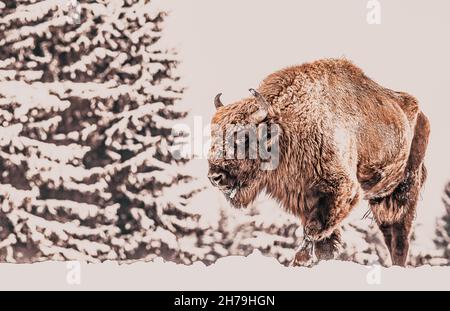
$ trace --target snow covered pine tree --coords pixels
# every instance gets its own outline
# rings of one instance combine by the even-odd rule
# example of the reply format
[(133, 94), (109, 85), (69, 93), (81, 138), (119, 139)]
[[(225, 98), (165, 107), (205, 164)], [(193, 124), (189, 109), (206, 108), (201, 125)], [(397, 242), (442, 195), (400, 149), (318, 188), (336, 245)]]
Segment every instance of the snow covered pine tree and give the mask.
[(443, 203), (445, 207), (445, 212), (444, 216), (440, 219), (438, 221), (436, 229), (437, 238), (435, 239), (435, 243), (438, 249), (442, 252), (442, 256), (447, 259), (447, 264), (450, 264), (450, 181), (446, 186), (444, 192), (443, 199)]
[(0, 262), (30, 262), (46, 260), (83, 260), (87, 261), (151, 259), (157, 256), (186, 263), (196, 260), (195, 256), (179, 249), (177, 239), (180, 234), (196, 234), (198, 217), (189, 213), (185, 206), (197, 189), (191, 177), (183, 172), (183, 165), (172, 157), (169, 147), (173, 140), (171, 129), (175, 122), (187, 114), (176, 105), (183, 92), (174, 71), (177, 61), (175, 53), (160, 44), (162, 23), (165, 15), (153, 1), (132, 0), (104, 1), (19, 0), (0, 2)]

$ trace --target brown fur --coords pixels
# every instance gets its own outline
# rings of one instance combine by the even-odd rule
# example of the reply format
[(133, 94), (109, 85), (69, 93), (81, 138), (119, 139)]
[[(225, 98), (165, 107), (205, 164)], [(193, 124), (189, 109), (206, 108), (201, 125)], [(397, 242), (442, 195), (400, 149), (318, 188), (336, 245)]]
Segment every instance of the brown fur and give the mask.
[[(408, 243), (419, 191), (424, 181), (426, 172), (423, 162), (429, 135), (429, 124), (413, 96), (384, 88), (366, 76), (362, 71), (347, 60), (327, 59), (284, 69), (269, 75), (261, 84), (258, 91), (270, 105), (269, 114), (263, 122), (278, 124), (282, 130), (280, 138), (280, 161), (276, 170), (266, 171), (260, 169), (260, 159), (231, 160), (221, 159), (210, 160), (210, 173), (221, 171), (227, 176), (221, 181), (225, 188), (239, 180), (240, 188), (235, 197), (229, 200), (236, 207), (246, 206), (254, 200), (259, 192), (264, 190), (278, 201), (289, 211), (299, 216), (304, 226), (305, 235), (316, 242), (316, 254), (319, 259), (330, 259), (335, 252), (340, 241), (340, 224), (362, 197), (369, 200), (373, 214), (385, 237), (394, 264), (405, 265), (408, 251)], [(228, 124), (245, 124), (249, 122), (249, 116), (259, 108), (254, 98), (247, 98), (235, 103), (219, 108), (211, 122), (224, 128)]]

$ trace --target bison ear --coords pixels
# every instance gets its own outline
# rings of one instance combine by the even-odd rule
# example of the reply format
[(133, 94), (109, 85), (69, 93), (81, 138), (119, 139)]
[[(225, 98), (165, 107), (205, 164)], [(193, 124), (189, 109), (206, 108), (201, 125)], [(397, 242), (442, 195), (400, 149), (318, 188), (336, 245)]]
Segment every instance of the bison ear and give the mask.
[(224, 106), (221, 101), (220, 96), (221, 98), (222, 93), (220, 93), (216, 95), (214, 100), (214, 104), (216, 108), (217, 109), (218, 109)]
[(250, 118), (251, 121), (256, 124), (260, 123), (265, 120), (268, 114), (269, 108), (269, 104), (264, 97), (260, 93), (255, 90), (251, 88), (252, 89), (249, 89), (250, 93), (255, 97), (258, 107), (258, 110), (251, 115)]

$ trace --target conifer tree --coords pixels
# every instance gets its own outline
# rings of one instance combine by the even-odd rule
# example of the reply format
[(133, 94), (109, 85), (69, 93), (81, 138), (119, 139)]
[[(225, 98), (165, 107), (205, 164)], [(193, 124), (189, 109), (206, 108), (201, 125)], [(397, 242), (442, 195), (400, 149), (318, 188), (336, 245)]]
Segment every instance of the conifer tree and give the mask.
[(186, 205), (197, 189), (195, 181), (183, 168), (184, 162), (173, 157), (169, 148), (174, 139), (171, 130), (174, 124), (186, 116), (185, 108), (179, 106), (184, 89), (176, 74), (177, 54), (161, 44), (163, 23), (166, 13), (159, 8), (157, 1), (127, 0), (101, 1), (19, 0), (0, 1), (0, 261), (23, 262), (46, 260), (84, 260), (88, 261), (150, 259), (157, 256), (189, 263), (197, 254), (184, 254), (177, 243), (180, 236), (196, 236), (198, 215), (192, 215)]

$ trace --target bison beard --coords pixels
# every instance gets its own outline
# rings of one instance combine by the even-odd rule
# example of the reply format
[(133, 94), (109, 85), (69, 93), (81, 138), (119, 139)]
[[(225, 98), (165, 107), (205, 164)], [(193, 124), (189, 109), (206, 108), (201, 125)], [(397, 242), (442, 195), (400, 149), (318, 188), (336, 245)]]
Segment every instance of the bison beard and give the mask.
[[(374, 217), (384, 237), (394, 265), (406, 266), (411, 229), (420, 190), (425, 180), (426, 170), (423, 162), (430, 132), (428, 119), (420, 110), (417, 101), (410, 95), (384, 88), (366, 76), (362, 71), (347, 60), (327, 59), (284, 69), (269, 75), (262, 83), (257, 91), (250, 88), (252, 96), (229, 105), (223, 105), (218, 94), (214, 101), (217, 110), (212, 120), (213, 125), (222, 129), (231, 124), (249, 125), (276, 124), (281, 128), (279, 139), (279, 165), (271, 170), (261, 170), (261, 158), (249, 159), (210, 158), (209, 178), (214, 186), (221, 190), (234, 207), (247, 206), (264, 190), (283, 205), (286, 209), (301, 218), (305, 238), (294, 260), (294, 265), (309, 265), (322, 259), (333, 259), (340, 245), (340, 224), (357, 204), (361, 198), (368, 200)], [(210, 154), (218, 154), (217, 145), (211, 145)], [(212, 136), (218, 135), (218, 131), (212, 131)]]

